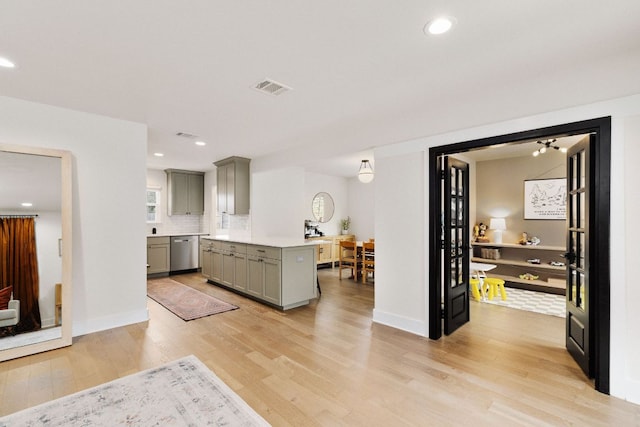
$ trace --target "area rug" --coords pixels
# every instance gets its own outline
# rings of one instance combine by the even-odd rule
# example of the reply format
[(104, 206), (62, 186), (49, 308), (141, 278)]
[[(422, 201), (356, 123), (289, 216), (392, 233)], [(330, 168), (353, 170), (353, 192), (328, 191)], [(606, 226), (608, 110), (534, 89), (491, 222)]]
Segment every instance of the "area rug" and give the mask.
[(198, 359), (192, 355), (159, 367), (147, 370), (67, 396), (0, 418), (0, 427), (19, 426), (116, 426), (120, 425), (133, 426), (268, 426), (269, 424)]
[(564, 295), (559, 295), (546, 293), (513, 288), (505, 288), (507, 293), (507, 300), (503, 302), (498, 294), (492, 301), (486, 300), (482, 302), (503, 306), (510, 308), (528, 311), (560, 317), (566, 317), (566, 301)]
[(187, 321), (215, 314), (237, 309), (238, 307), (196, 290), (190, 287), (168, 278), (161, 278), (147, 281), (147, 295), (154, 300), (184, 320)]

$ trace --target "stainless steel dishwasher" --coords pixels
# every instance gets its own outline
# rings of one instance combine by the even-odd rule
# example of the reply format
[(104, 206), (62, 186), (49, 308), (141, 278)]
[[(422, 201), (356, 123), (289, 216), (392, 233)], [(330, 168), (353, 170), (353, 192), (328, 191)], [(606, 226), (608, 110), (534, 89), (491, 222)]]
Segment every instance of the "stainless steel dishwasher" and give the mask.
[(181, 236), (172, 236), (170, 242), (170, 273), (194, 271), (198, 270), (198, 252), (199, 236), (189, 235), (183, 235)]

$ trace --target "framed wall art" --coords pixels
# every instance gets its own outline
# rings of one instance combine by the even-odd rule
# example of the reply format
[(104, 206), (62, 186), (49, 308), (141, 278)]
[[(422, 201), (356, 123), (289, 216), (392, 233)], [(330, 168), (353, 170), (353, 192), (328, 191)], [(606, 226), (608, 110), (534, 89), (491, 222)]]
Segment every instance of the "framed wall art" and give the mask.
[(524, 180), (524, 219), (561, 220), (566, 220), (566, 205), (567, 199), (566, 178), (556, 178), (558, 179)]

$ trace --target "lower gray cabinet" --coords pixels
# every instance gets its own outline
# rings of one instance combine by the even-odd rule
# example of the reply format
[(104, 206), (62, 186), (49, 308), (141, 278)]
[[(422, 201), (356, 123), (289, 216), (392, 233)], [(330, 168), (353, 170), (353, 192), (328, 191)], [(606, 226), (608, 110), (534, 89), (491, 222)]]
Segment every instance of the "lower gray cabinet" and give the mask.
[(233, 285), (235, 289), (242, 291), (246, 291), (247, 287), (247, 257), (246, 253), (235, 253), (234, 258), (234, 270), (235, 272)]
[(201, 272), (204, 277), (208, 279), (212, 278), (212, 254), (213, 242), (206, 240), (201, 240), (200, 247), (200, 258)]
[(170, 269), (170, 237), (147, 237), (147, 274), (169, 273)]
[(203, 262), (210, 253), (210, 270), (206, 270), (203, 264), (203, 273), (210, 281), (261, 301), (266, 302), (284, 309), (296, 307), (306, 304), (316, 296), (316, 247), (309, 245), (304, 245), (292, 247), (278, 247), (230, 242), (203, 238), (203, 243), (211, 242), (211, 249), (208, 253), (206, 248), (203, 244)]
[(251, 245), (247, 249), (248, 263), (248, 293), (263, 300), (277, 305), (281, 305), (281, 249), (271, 247)]

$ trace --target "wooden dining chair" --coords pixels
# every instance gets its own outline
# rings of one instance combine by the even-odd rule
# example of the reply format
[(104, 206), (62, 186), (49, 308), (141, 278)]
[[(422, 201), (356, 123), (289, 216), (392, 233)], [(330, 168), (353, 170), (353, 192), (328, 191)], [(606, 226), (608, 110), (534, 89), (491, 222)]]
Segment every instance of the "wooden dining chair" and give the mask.
[(364, 283), (366, 283), (370, 272), (373, 279), (374, 278), (375, 270), (375, 242), (364, 242), (362, 246), (361, 257), (362, 281)]
[(357, 249), (356, 242), (352, 241), (348, 241), (340, 241), (339, 262), (339, 279), (342, 280), (342, 269), (350, 269), (352, 273), (352, 277), (357, 280), (358, 274), (358, 264)]

